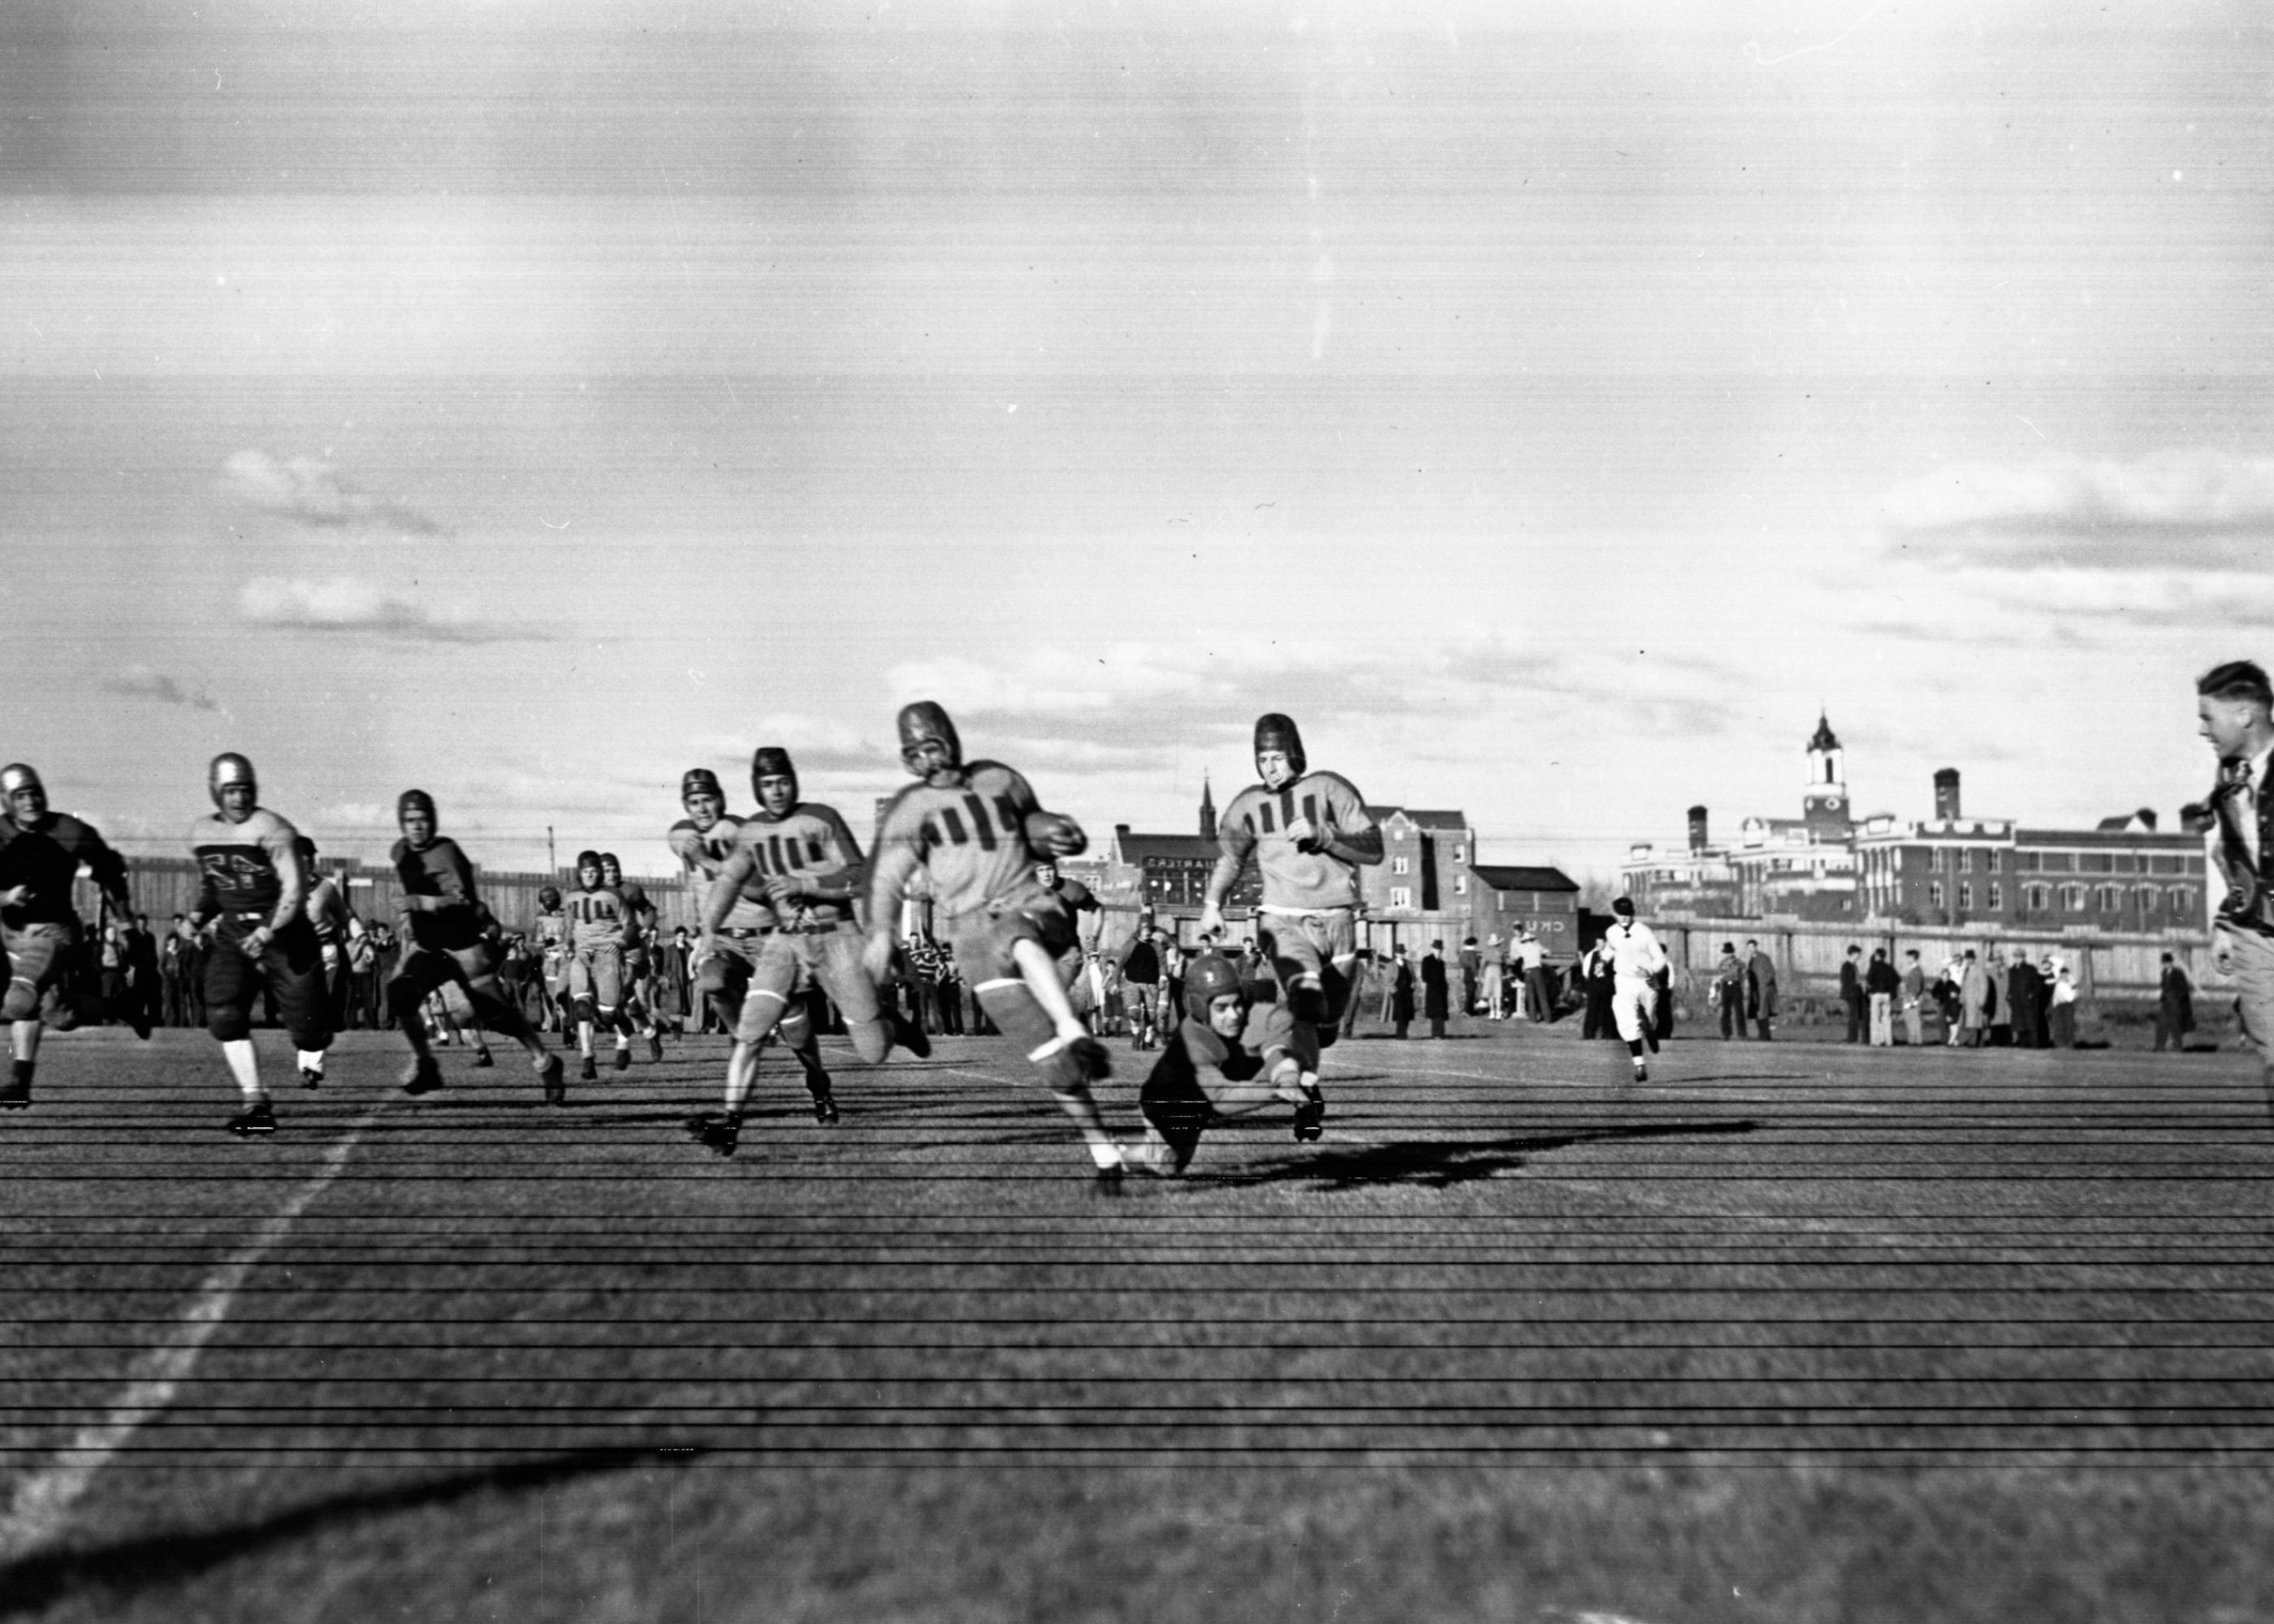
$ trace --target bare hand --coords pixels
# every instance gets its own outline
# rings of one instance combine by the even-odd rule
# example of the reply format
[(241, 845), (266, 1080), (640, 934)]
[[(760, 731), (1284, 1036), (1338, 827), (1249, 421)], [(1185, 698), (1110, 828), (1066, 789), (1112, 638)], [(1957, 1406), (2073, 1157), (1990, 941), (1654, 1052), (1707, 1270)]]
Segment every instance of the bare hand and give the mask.
[(1196, 922), (1196, 933), (1203, 938), (1212, 937), (1223, 931), (1224, 924), (1220, 907), (1216, 903), (1205, 903), (1202, 911)]
[(788, 876), (772, 876), (764, 883), (769, 901), (779, 907), (794, 903), (802, 898), (805, 893), (804, 882)]

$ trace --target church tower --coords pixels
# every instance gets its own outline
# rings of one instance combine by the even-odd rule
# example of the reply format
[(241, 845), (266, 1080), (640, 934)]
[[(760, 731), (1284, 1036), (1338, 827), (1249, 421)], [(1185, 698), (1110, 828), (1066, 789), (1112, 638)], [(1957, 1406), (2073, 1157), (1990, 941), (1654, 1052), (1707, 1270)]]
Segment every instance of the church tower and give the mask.
[(1820, 712), (1818, 726), (1807, 744), (1808, 781), (1803, 801), (1803, 820), (1812, 838), (1845, 839), (1849, 832), (1851, 821), (1847, 787), (1844, 781), (1844, 753), (1825, 715)]
[(1199, 835), (1204, 840), (1213, 842), (1217, 838), (1216, 813), (1207, 776), (1204, 772), (1203, 795), (1199, 810)]

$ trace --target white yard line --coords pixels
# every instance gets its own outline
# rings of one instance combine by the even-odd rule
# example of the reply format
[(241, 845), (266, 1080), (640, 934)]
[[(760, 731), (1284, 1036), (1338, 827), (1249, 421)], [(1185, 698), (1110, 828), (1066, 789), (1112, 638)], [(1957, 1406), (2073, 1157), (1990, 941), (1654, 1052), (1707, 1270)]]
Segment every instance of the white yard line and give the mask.
[(56, 1538), (100, 1469), (124, 1447), (139, 1427), (164, 1410), (192, 1369), (202, 1349), (225, 1320), (234, 1297), (252, 1269), (282, 1240), (294, 1222), (336, 1179), (359, 1140), (383, 1108), (375, 1105), (328, 1152), (321, 1168), (256, 1233), (207, 1275), (167, 1336), (141, 1357), (127, 1386), (110, 1404), (103, 1420), (84, 1426), (49, 1464), (23, 1479), (0, 1523), (0, 1564), (18, 1561)]

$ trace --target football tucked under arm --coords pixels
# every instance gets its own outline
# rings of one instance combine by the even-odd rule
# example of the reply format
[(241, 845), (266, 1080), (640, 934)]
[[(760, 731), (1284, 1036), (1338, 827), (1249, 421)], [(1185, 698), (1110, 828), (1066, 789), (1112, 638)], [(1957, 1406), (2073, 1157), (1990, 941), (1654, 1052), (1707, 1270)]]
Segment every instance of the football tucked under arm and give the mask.
[(1038, 857), (1048, 859), (1078, 856), (1087, 849), (1087, 836), (1073, 818), (1038, 808), (1025, 815), (1024, 831), (1028, 848)]

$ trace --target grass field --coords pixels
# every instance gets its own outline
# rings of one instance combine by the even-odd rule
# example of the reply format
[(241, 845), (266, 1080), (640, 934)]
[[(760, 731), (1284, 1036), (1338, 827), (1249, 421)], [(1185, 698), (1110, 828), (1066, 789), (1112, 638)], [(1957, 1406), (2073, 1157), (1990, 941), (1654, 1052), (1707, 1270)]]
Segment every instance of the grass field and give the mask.
[[(1634, 1086), (1617, 1046), (1480, 1022), (1445, 1043), (1356, 1041), (1329, 1053), (1328, 1139), (1298, 1147), (1283, 1114), (1211, 1132), (1188, 1178), (1096, 1201), (1072, 1131), (995, 1040), (945, 1041), (932, 1062), (864, 1070), (835, 1046), (842, 1126), (816, 1126), (789, 1072), (771, 1056), (740, 1157), (720, 1162), (686, 1140), (681, 1119), (713, 1103), (724, 1047), (699, 1040), (546, 1109), (517, 1057), (478, 1073), (445, 1050), (449, 1092), (416, 1102), (394, 1092), (399, 1050), (369, 1034), (344, 1038), (323, 1093), (278, 1090), (285, 1131), (265, 1143), (220, 1132), (233, 1099), (216, 1048), (198, 1034), (81, 1032), (49, 1042), (34, 1110), (0, 1117), (6, 1340), (0, 1350), (0, 1614), (56, 1620), (2274, 1620), (2274, 1138), (2255, 1065), (2238, 1056), (1878, 1050), (1683, 1038)], [(1120, 1044), (1108, 1112), (1132, 1128), (1138, 1058)]]

